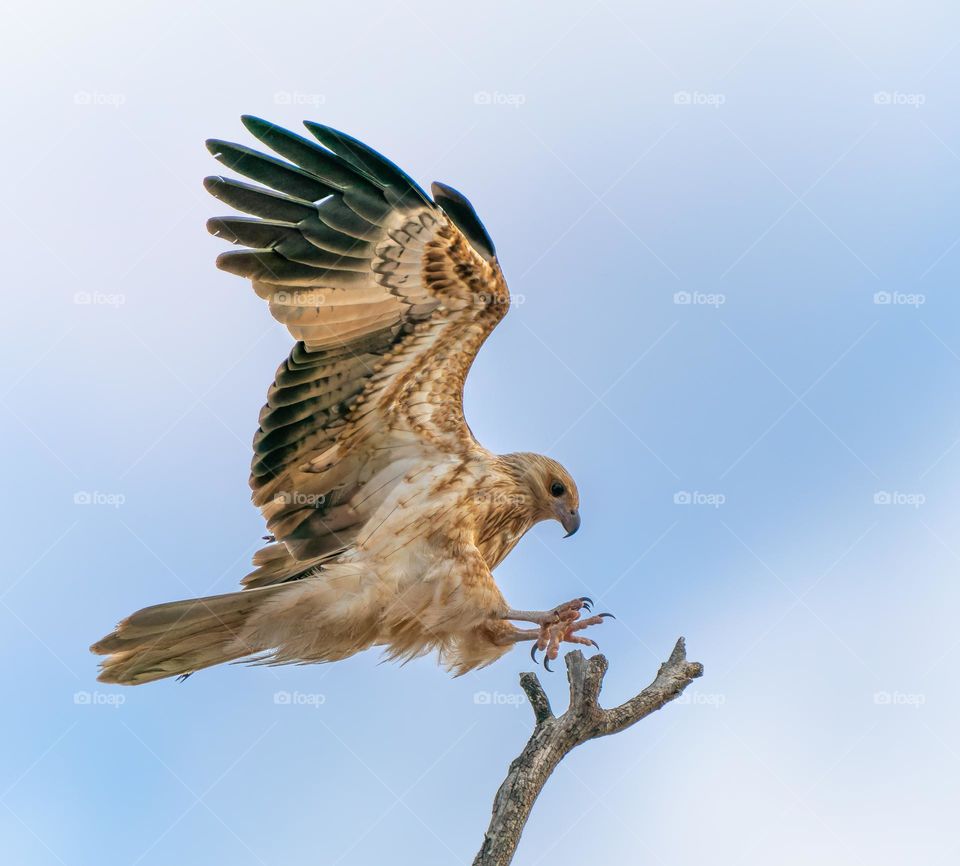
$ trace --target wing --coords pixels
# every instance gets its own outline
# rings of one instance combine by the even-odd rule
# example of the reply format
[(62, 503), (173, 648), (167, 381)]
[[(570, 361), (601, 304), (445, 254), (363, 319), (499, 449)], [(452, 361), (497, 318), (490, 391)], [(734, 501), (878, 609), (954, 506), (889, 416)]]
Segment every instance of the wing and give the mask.
[(509, 308), (509, 295), (489, 237), (468, 201), (449, 187), (434, 183), (432, 201), (406, 174), (379, 154), (347, 135), (317, 124), (305, 124), (319, 144), (256, 118), (244, 117), (246, 129), (287, 161), (219, 140), (207, 142), (217, 160), (267, 188), (220, 177), (207, 178), (204, 185), (218, 199), (254, 217), (226, 217), (209, 220), (210, 232), (249, 249), (221, 254), (216, 264), (226, 271), (251, 278), (255, 290), (298, 342), (278, 370), (259, 420), (250, 483), (271, 532), (287, 549), (264, 554), (278, 575), (290, 570), (275, 564), (289, 555), (302, 564), (344, 551), (401, 478), (444, 457), (478, 448), (462, 415), (463, 383), (478, 349)]

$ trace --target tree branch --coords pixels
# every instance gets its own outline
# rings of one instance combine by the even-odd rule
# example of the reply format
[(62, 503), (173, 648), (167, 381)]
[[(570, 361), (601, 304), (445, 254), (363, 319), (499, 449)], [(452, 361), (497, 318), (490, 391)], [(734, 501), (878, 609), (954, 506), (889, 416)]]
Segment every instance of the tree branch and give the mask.
[(536, 675), (530, 671), (520, 674), (520, 683), (529, 700), (534, 712), (536, 725), (554, 717), (549, 700)]
[(553, 770), (573, 748), (591, 739), (620, 732), (659, 709), (680, 695), (691, 682), (703, 674), (702, 664), (686, 661), (685, 642), (681, 636), (666, 663), (662, 664), (653, 682), (634, 697), (614, 709), (604, 709), (597, 703), (609, 662), (601, 653), (586, 660), (580, 651), (572, 651), (565, 656), (570, 694), (569, 708), (559, 717), (554, 716), (547, 696), (534, 672), (521, 674), (520, 683), (532, 706), (536, 724), (529, 740), (520, 755), (511, 763), (506, 777), (494, 798), (492, 818), (473, 866), (507, 866), (512, 860), (522, 832), (536, 799)]

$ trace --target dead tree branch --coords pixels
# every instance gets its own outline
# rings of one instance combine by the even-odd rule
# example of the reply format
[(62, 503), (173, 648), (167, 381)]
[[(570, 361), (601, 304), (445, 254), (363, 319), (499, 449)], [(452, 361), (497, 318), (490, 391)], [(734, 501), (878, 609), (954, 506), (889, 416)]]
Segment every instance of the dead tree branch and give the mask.
[(601, 653), (587, 660), (580, 651), (572, 651), (565, 656), (571, 701), (567, 711), (557, 718), (553, 713), (548, 698), (535, 673), (521, 673), (520, 682), (534, 711), (535, 725), (532, 735), (520, 755), (511, 763), (506, 777), (494, 798), (492, 818), (473, 866), (507, 866), (512, 860), (522, 832), (536, 799), (550, 775), (564, 757), (575, 747), (591, 739), (620, 732), (677, 698), (691, 682), (703, 674), (702, 664), (686, 661), (684, 638), (679, 638), (667, 662), (662, 664), (653, 682), (634, 697), (617, 707), (610, 709), (600, 708), (598, 700), (608, 663)]

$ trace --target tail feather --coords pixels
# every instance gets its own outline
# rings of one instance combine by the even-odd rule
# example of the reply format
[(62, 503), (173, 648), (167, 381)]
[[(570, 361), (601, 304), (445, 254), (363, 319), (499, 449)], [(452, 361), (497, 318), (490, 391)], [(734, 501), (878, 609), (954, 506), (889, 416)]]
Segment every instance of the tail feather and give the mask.
[(290, 552), (285, 543), (271, 543), (260, 549), (253, 555), (253, 564), (257, 567), (240, 581), (245, 588), (249, 589), (278, 584), (301, 577), (314, 570), (320, 564), (324, 557), (304, 561), (296, 559)]
[(145, 608), (122, 620), (113, 632), (93, 645), (91, 651), (105, 656), (98, 679), (102, 682), (133, 685), (189, 673), (224, 662), (233, 661), (260, 651), (266, 648), (249, 640), (247, 625), (252, 612), (270, 595), (285, 587), (277, 586), (222, 595), (167, 603)]

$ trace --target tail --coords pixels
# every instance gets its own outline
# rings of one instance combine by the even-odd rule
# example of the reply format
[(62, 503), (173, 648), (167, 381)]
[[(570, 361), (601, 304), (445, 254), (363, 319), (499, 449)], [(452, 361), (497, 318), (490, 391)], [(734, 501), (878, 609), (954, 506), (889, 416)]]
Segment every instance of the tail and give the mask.
[(101, 664), (101, 671), (98, 678), (101, 682), (134, 685), (179, 675), (186, 675), (207, 667), (239, 659), (265, 649), (252, 638), (248, 627), (252, 614), (267, 600), (286, 587), (281, 585), (215, 596), (160, 604), (139, 610), (120, 622), (114, 631), (93, 645), (90, 651), (107, 657)]
[(254, 656), (250, 662), (269, 664), (326, 662), (346, 658), (380, 642), (379, 623), (387, 586), (376, 574), (356, 565), (341, 563), (325, 567), (322, 574), (273, 585), (261, 586), (223, 595), (173, 602), (145, 608), (122, 620), (113, 632), (91, 646), (92, 652), (108, 657), (101, 663), (100, 682), (134, 685), (191, 673), (211, 666)]

